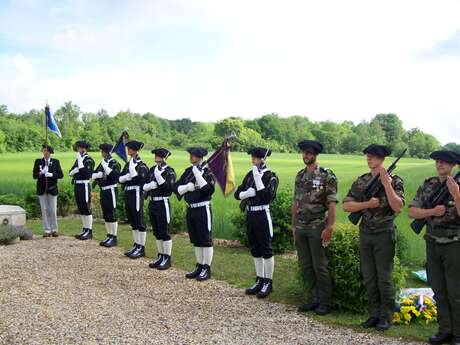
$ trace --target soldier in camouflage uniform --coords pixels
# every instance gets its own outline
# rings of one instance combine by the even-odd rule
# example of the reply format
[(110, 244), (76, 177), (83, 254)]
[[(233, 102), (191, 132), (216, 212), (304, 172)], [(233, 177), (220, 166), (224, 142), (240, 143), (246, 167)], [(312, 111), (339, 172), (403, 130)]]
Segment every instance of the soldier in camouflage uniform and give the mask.
[[(455, 165), (460, 163), (459, 155), (451, 151), (435, 151), (430, 156), (436, 163), (437, 176), (427, 179), (418, 190), (416, 195), (409, 206), (409, 217), (417, 219), (427, 218), (427, 229), (424, 238), (426, 242), (427, 270), (428, 281), (434, 292), (434, 297), (437, 305), (439, 329), (438, 333), (429, 339), (430, 344), (441, 344), (450, 343), (456, 345), (460, 345), (460, 216), (460, 195), (458, 183), (453, 179), (451, 174)], [(437, 189), (445, 180), (451, 195), (445, 205), (439, 205), (429, 209), (423, 208), (423, 204), (433, 191)]]
[[(367, 161), (370, 172), (360, 176), (352, 185), (344, 200), (344, 211), (349, 212), (363, 212), (362, 219), (359, 226), (360, 232), (360, 260), (363, 282), (368, 294), (368, 300), (369, 318), (361, 326), (365, 328), (375, 327), (382, 331), (389, 329), (395, 303), (395, 293), (392, 276), (395, 252), (396, 230), (394, 219), (402, 210), (404, 205), (404, 189), (402, 179), (396, 175), (390, 176), (383, 166), (384, 159), (392, 153), (387, 146), (372, 144), (362, 151), (367, 155)], [(364, 192), (370, 180), (378, 174), (383, 187), (377, 195), (369, 200), (365, 196)]]
[(324, 315), (330, 313), (332, 306), (332, 284), (328, 264), (328, 246), (332, 235), (336, 212), (336, 205), (338, 201), (337, 190), (337, 178), (330, 169), (320, 167), (317, 162), (317, 155), (323, 150), (323, 145), (316, 141), (304, 140), (298, 143), (298, 147), (303, 153), (303, 158), (306, 168), (298, 172), (295, 181), (295, 188), (292, 209), (292, 231), (303, 276), (309, 287), (309, 299), (308, 303), (300, 305), (298, 311), (303, 312), (314, 310), (317, 315)]

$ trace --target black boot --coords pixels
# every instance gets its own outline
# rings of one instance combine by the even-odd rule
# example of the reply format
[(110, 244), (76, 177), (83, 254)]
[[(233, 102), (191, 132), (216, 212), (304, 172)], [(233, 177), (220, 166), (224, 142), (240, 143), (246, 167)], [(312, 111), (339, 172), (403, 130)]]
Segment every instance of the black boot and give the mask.
[(101, 246), (105, 246), (105, 244), (109, 241), (112, 236), (113, 235), (107, 234), (107, 236), (103, 241), (99, 242), (100, 247)]
[(197, 277), (200, 273), (202, 269), (202, 265), (197, 263), (194, 270), (190, 272), (186, 273), (185, 277), (188, 279), (193, 279)]
[(388, 330), (391, 326), (391, 325), (388, 319), (384, 318), (383, 318), (381, 319), (380, 319), (376, 326), (376, 329), (380, 331), (384, 331)]
[(92, 230), (90, 229), (86, 229), (87, 231), (82, 235), (81, 235), (79, 239), (81, 240), (85, 240), (92, 239)]
[(158, 266), (157, 268), (160, 270), (166, 270), (170, 268), (171, 266), (171, 256), (169, 255), (163, 254), (163, 258), (161, 262)]
[(256, 282), (251, 287), (246, 289), (245, 292), (248, 295), (254, 295), (258, 293), (262, 289), (263, 285), (263, 281), (264, 281), (262, 277), (257, 276), (256, 278)]
[(451, 345), (460, 345), (460, 336), (454, 336), (452, 340)]
[(361, 326), (364, 328), (371, 328), (376, 327), (379, 321), (379, 319), (375, 317), (370, 317), (370, 318), (365, 321), (366, 322), (361, 323)]
[(136, 249), (137, 249), (138, 245), (139, 244), (133, 243), (133, 247), (129, 250), (125, 252), (124, 251), (124, 255), (129, 257)]
[(104, 247), (108, 248), (112, 247), (117, 246), (117, 237), (113, 235), (109, 235), (111, 236), (109, 240), (104, 244)]
[(137, 259), (145, 256), (145, 247), (141, 245), (138, 245), (137, 249), (129, 256), (132, 259)]
[(331, 306), (322, 304), (319, 304), (317, 308), (315, 309), (315, 313), (320, 316), (323, 316), (329, 314), (332, 310)]
[(211, 269), (209, 265), (204, 264), (202, 267), (201, 272), (197, 275), (196, 280), (199, 281), (203, 281), (207, 280), (211, 278)]
[(266, 297), (272, 292), (273, 288), (273, 283), (272, 279), (265, 278), (264, 280), (264, 284), (261, 290), (257, 293), (257, 297), (260, 298), (264, 298)]
[(87, 230), (86, 228), (82, 228), (81, 232), (78, 234), (74, 235), (75, 238), (78, 239), (84, 234), (85, 234)]
[(298, 307), (298, 311), (301, 312), (305, 312), (312, 311), (316, 310), (316, 309), (319, 305), (319, 303), (310, 302), (310, 303), (303, 304)]
[(439, 332), (435, 335), (429, 338), (428, 341), (430, 344), (435, 345), (449, 344), (452, 340), (453, 338), (452, 334)]
[(153, 261), (150, 264), (149, 262), (149, 267), (152, 268), (157, 268), (161, 263), (163, 259), (163, 254), (158, 253), (157, 258), (157, 259)]

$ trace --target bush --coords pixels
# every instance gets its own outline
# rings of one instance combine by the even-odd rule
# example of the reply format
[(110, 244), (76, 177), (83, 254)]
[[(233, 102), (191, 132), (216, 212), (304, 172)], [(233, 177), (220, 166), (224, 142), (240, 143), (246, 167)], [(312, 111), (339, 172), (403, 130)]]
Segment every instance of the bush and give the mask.
[(12, 243), (15, 239), (19, 237), (19, 234), (15, 231), (13, 227), (6, 225), (1, 224), (0, 227), (0, 245), (7, 245)]
[[(367, 309), (367, 295), (366, 290), (362, 283), (362, 279), (360, 270), (359, 249), (359, 233), (356, 227), (346, 224), (337, 224), (334, 233), (329, 249), (330, 261), (330, 269), (334, 287), (333, 292), (333, 299), (337, 307), (342, 310), (346, 310), (358, 313), (364, 313)], [(393, 276), (396, 293), (404, 284), (406, 275), (400, 264), (398, 257), (396, 255)]]
[[(291, 211), (290, 213), (292, 202), (292, 190), (288, 188), (278, 189), (277, 195), (274, 201), (270, 206), (273, 224), (273, 241), (272, 243), (274, 252), (278, 254), (293, 249), (293, 242), (291, 232)], [(230, 218), (236, 230), (235, 237), (243, 244), (247, 246), (246, 225), (246, 212), (235, 211)]]

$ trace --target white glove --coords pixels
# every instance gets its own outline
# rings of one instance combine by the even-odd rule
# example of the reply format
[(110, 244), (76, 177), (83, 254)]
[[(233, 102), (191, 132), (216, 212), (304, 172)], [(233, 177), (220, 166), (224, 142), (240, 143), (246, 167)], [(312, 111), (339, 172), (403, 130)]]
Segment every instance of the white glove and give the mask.
[(132, 178), (136, 177), (138, 174), (136, 170), (137, 164), (135, 164), (133, 159), (131, 159), (129, 163), (129, 173), (131, 177)]
[(147, 192), (151, 190), (155, 189), (159, 186), (158, 185), (155, 181), (150, 181), (152, 182), (143, 185), (143, 189), (146, 193)]
[(46, 175), (44, 176), (48, 178), (53, 177), (53, 174), (48, 172), (48, 171), (43, 175)]
[(48, 171), (48, 167), (46, 164), (45, 167), (42, 168), (41, 171), (42, 174), (46, 174)]
[(248, 198), (253, 197), (257, 194), (256, 193), (255, 189), (251, 187), (245, 191), (240, 192), (239, 196), (240, 200), (243, 200)]
[(257, 191), (259, 191), (265, 188), (264, 183), (263, 185), (262, 179), (263, 173), (259, 172), (258, 168), (257, 166), (253, 166), (252, 171), (253, 176)]
[(119, 181), (120, 183), (124, 183), (128, 181), (131, 181), (132, 179), (131, 175), (128, 173), (119, 177)]
[(83, 162), (83, 158), (79, 152), (77, 152), (77, 165), (79, 169), (84, 167)]
[(69, 172), (69, 176), (71, 176), (71, 177), (77, 173), (79, 172), (79, 168), (77, 167), (76, 167)]
[(204, 171), (203, 170), (199, 170), (196, 166), (193, 166), (192, 171), (195, 177), (196, 181), (200, 188), (203, 188), (207, 183), (203, 176)]
[(161, 174), (162, 173), (162, 169), (157, 165), (154, 170), (154, 175), (156, 180), (158, 184), (158, 185), (162, 185), (165, 181)]
[(101, 172), (96, 172), (98, 173), (93, 173), (91, 178), (94, 180), (94, 179), (98, 179), (103, 177), (103, 173)]
[(110, 175), (110, 174), (112, 171), (112, 169), (110, 168), (108, 163), (103, 159), (101, 162), (101, 166), (102, 166), (106, 174), (106, 175)]
[(192, 182), (186, 183), (188, 184), (178, 186), (178, 192), (181, 196), (182, 195), (188, 192), (191, 192), (195, 190), (195, 186)]

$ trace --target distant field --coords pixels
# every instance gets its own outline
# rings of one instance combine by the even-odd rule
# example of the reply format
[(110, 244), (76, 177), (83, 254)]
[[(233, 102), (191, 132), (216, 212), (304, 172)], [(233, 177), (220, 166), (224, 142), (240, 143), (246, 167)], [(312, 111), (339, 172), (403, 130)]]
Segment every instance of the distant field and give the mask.
[[(35, 182), (32, 178), (32, 168), (34, 159), (41, 155), (36, 153), (0, 154), (0, 195), (9, 193), (20, 194), (34, 189)], [(320, 164), (333, 170), (338, 177), (340, 199), (342, 199), (357, 176), (367, 172), (367, 167), (364, 157), (347, 155), (328, 155), (324, 154), (319, 157)], [(435, 174), (433, 161), (408, 158), (403, 158), (398, 165), (397, 174), (404, 179), (405, 185), (406, 203), (410, 202), (415, 193), (418, 186), (424, 179)], [(230, 197), (225, 199), (219, 189), (213, 199), (215, 233), (216, 237), (231, 238), (233, 230), (228, 215), (238, 207), (237, 201)], [(268, 160), (269, 167), (278, 174), (281, 186), (287, 186), (292, 187), (296, 173), (304, 166), (299, 154), (284, 154), (274, 153)], [(410, 221), (407, 216), (407, 208), (398, 218), (397, 223), (400, 231), (409, 234), (409, 256), (416, 264), (424, 261), (424, 244), (422, 238), (415, 235), (409, 227)], [(240, 181), (250, 168), (250, 161), (248, 155), (243, 153), (232, 153), (233, 160), (237, 181)], [(188, 153), (179, 151), (175, 151), (169, 159), (169, 163), (179, 175), (188, 165)], [(70, 168), (75, 158), (75, 153), (67, 152), (54, 155), (61, 161), (65, 176), (61, 184), (69, 184), (70, 180), (66, 173)], [(148, 166), (153, 165), (153, 156), (145, 151), (141, 156)], [(346, 215), (339, 205), (338, 222), (347, 222)], [(98, 163), (99, 153), (95, 152), (93, 156)], [(393, 158), (388, 158), (387, 166)]]

